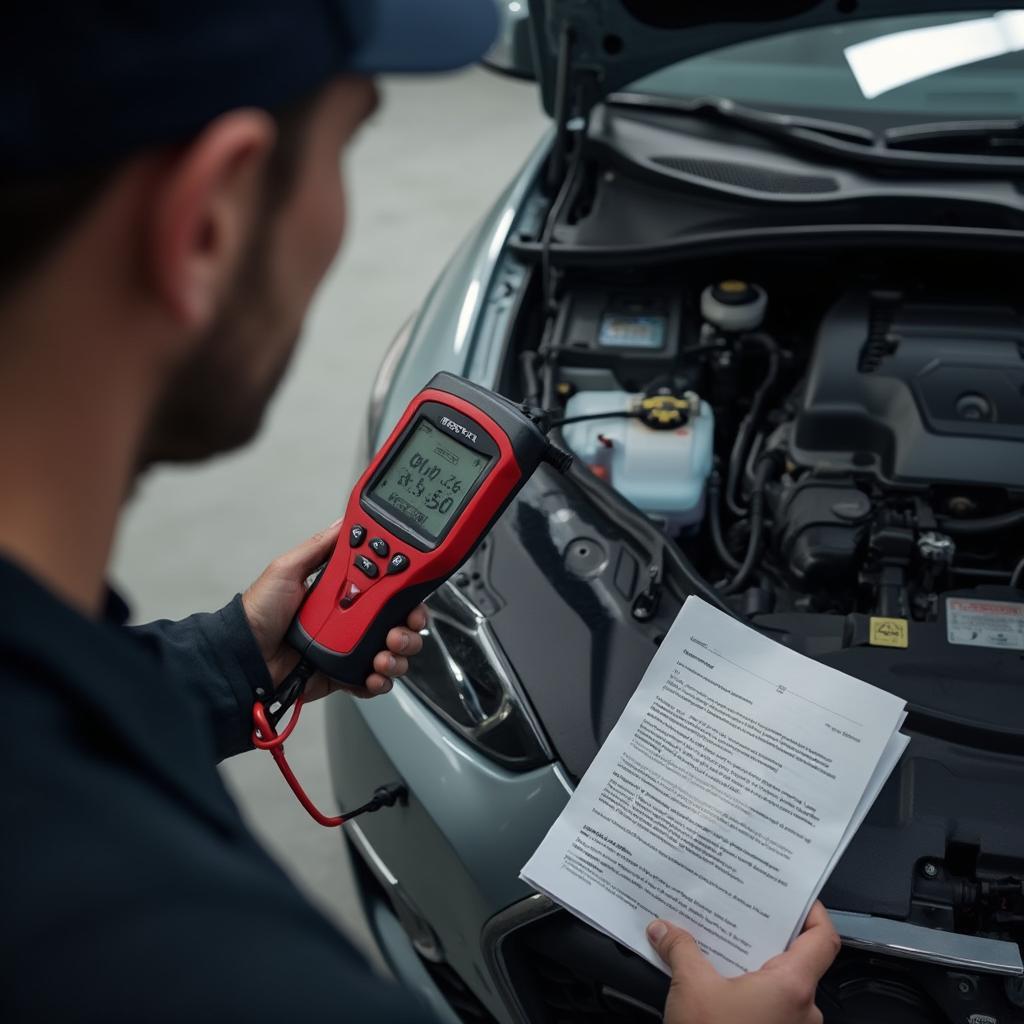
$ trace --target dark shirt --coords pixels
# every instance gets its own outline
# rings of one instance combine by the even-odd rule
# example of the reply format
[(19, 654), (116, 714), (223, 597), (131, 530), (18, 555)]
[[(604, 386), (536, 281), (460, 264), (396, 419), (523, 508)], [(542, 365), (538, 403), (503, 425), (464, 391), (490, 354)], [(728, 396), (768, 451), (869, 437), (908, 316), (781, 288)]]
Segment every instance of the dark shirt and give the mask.
[(364, 1021), (421, 1023), (433, 1019), (414, 997), (375, 977), (359, 954), (305, 899), (249, 833), (215, 769), (217, 759), (248, 748), (253, 690), (269, 680), (238, 598), (218, 612), (132, 629), (111, 618), (97, 623), (77, 614), (20, 569), (0, 559), (0, 822), (1, 1021), (206, 1022)]

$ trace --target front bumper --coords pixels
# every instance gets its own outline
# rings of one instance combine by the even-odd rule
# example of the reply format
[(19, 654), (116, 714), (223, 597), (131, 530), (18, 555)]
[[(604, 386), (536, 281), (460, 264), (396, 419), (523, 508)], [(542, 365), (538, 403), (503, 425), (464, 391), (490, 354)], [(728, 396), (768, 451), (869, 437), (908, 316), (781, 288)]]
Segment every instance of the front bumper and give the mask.
[[(374, 786), (401, 779), (410, 790), (409, 804), (366, 818), (349, 831), (349, 842), (358, 855), (361, 890), (371, 927), (396, 977), (425, 994), (443, 1020), (486, 1024), (592, 1024), (596, 1021), (643, 1022), (659, 1019), (668, 982), (664, 974), (537, 895), (519, 880), (518, 873), (568, 799), (570, 787), (558, 767), (550, 765), (519, 774), (498, 767), (469, 747), (399, 682), (391, 697), (367, 702), (336, 700), (328, 704), (329, 747), (334, 790), (343, 807), (359, 803)], [(897, 922), (857, 915), (835, 915), (846, 947), (821, 988), (820, 1002), (830, 1024), (857, 1024), (882, 1018), (892, 1022), (964, 1019), (1024, 1022), (1024, 983), (1012, 974), (1015, 946), (927, 929), (908, 930)]]
[[(1017, 948), (1012, 943), (950, 933), (868, 916), (834, 912), (832, 916), (845, 947), (819, 988), (817, 1001), (828, 1024), (921, 1024), (961, 1020), (977, 1024), (991, 1020), (1006, 1024), (1024, 1020), (1024, 987)], [(617, 943), (572, 917), (542, 896), (535, 895), (495, 916), (484, 931), (484, 947), (488, 965), (519, 1024), (592, 1024), (596, 1021), (636, 1024), (659, 1020), (670, 981), (667, 976)]]
[[(505, 1024), (513, 1021), (485, 961), (481, 938), (486, 922), (501, 910), (528, 897), (532, 892), (517, 875), (569, 798), (569, 788), (556, 766), (545, 766), (520, 774), (495, 766), (461, 740), (398, 681), (390, 697), (363, 702), (335, 700), (327, 708), (330, 767), (335, 795), (342, 806), (360, 804), (375, 786), (401, 779), (409, 789), (409, 803), (363, 819), (350, 841), (379, 885), (384, 871), (384, 895), (417, 947), (418, 955), (435, 973), (449, 966), (493, 1017)], [(386, 929), (374, 929), (392, 968), (400, 975), (402, 951), (388, 948)], [(368, 907), (371, 926), (376, 912)]]

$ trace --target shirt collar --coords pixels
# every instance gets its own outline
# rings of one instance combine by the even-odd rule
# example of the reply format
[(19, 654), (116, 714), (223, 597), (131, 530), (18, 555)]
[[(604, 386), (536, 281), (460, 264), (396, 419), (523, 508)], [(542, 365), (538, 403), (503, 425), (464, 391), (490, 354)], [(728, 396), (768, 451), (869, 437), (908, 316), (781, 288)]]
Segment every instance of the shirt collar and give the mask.
[(131, 615), (131, 608), (118, 592), (108, 586), (106, 592), (102, 620), (112, 625), (119, 626), (126, 625)]

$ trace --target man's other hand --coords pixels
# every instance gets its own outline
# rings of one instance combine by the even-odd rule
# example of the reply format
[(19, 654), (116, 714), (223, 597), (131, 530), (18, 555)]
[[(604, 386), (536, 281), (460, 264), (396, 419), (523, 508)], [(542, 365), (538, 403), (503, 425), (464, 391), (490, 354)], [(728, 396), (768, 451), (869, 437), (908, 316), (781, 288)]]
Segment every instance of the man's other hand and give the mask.
[[(285, 640), (285, 634), (306, 593), (305, 581), (319, 566), (328, 560), (336, 542), (341, 524), (341, 520), (275, 559), (243, 594), (243, 606), (249, 623), (275, 686), (279, 684), (298, 661), (298, 654)], [(422, 639), (418, 632), (426, 626), (426, 610), (421, 604), (409, 615), (406, 626), (392, 628), (386, 638), (386, 649), (374, 657), (374, 672), (363, 681), (360, 688), (344, 687), (353, 696), (370, 697), (390, 692), (393, 678), (408, 671), (408, 658), (422, 650)], [(339, 688), (340, 684), (317, 672), (309, 679), (304, 696), (305, 701), (317, 699)]]
[(665, 921), (655, 921), (648, 928), (648, 937), (655, 949), (672, 970), (672, 981), (664, 1016), (666, 1024), (790, 1024), (821, 1024), (822, 1014), (814, 1004), (817, 983), (839, 953), (840, 941), (824, 907), (817, 901), (808, 916), (803, 930), (787, 951), (767, 962), (761, 969), (736, 978), (725, 978), (718, 973), (688, 933)]

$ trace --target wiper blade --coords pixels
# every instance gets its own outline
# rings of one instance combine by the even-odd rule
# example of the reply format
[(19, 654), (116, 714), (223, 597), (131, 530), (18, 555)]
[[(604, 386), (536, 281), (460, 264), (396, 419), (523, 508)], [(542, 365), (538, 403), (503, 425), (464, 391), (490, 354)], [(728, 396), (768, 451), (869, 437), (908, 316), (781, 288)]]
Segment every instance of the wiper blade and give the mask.
[[(827, 154), (849, 162), (904, 169), (928, 175), (942, 172), (989, 176), (1004, 171), (1019, 175), (1024, 168), (1024, 121), (959, 122), (891, 128), (881, 135), (859, 125), (804, 116), (764, 111), (746, 106), (724, 97), (679, 98), (633, 93), (613, 93), (606, 101), (609, 105), (649, 110), (660, 110), (704, 119), (720, 121), (772, 140)], [(961, 149), (952, 143), (940, 148), (942, 141), (956, 131)], [(982, 145), (981, 138), (995, 140)]]
[(784, 138), (820, 138), (823, 143), (838, 142), (870, 147), (877, 144), (878, 138), (875, 133), (863, 127), (846, 123), (810, 117), (765, 111), (745, 106), (727, 98), (717, 97), (702, 97), (693, 101), (689, 113), (699, 116), (717, 117), (732, 124), (748, 128), (752, 131)]
[(1010, 156), (1024, 156), (1024, 118), (953, 121), (914, 124), (889, 128), (883, 134), (883, 140), (890, 149), (911, 150), (920, 152), (949, 153), (999, 157)]
[(719, 120), (730, 125), (745, 128), (756, 134), (775, 139), (790, 140), (796, 139), (817, 140), (824, 145), (842, 143), (869, 147), (878, 144), (880, 140), (873, 132), (860, 126), (823, 119), (765, 111), (749, 107), (725, 97), (702, 97), (691, 99), (680, 99), (632, 93), (617, 93), (608, 96), (608, 102), (615, 105), (655, 109), (661, 108), (700, 118)]

